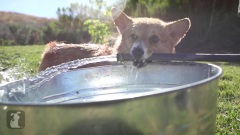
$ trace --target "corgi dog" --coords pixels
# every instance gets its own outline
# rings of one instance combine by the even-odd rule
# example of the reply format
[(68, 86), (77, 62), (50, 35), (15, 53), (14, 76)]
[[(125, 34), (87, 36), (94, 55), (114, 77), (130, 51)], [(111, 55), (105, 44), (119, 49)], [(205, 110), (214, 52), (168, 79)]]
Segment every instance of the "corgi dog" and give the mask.
[(68, 44), (53, 42), (48, 43), (43, 54), (41, 63), (39, 67), (39, 71), (42, 71), (49, 67), (63, 63), (78, 59), (115, 54), (120, 53), (126, 53), (131, 54), (135, 61), (134, 61), (133, 65), (139, 68), (143, 66), (148, 58), (154, 53), (175, 53), (175, 47), (181, 40), (185, 36), (191, 25), (189, 18), (186, 18), (175, 21), (169, 22), (165, 22), (159, 19), (155, 18), (133, 18), (128, 16), (124, 13), (116, 8), (112, 8), (111, 10), (114, 23), (116, 26), (120, 35), (115, 42), (114, 46), (103, 45), (91, 44)]

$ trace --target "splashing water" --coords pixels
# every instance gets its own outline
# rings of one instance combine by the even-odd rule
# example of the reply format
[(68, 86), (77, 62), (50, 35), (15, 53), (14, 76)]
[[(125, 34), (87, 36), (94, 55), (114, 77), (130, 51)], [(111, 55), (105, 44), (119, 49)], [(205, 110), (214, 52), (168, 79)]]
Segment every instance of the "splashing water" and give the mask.
[(0, 85), (3, 85), (8, 83), (11, 82), (15, 81), (19, 79), (23, 79), (28, 77), (31, 75), (23, 71), (20, 66), (17, 66), (3, 71), (0, 71)]
[(16, 70), (12, 69), (8, 69), (10, 70), (2, 71), (0, 73), (0, 84), (6, 84), (7, 82), (11, 82), (16, 80), (14, 76), (13, 78), (12, 72)]
[(116, 62), (117, 60), (115, 55), (109, 55), (111, 56), (106, 56), (96, 57), (88, 58), (79, 60), (75, 60), (70, 62), (64, 63), (57, 66), (54, 66), (46, 69), (46, 70), (39, 73), (36, 78), (32, 78), (28, 80), (32, 83), (34, 83), (33, 87), (37, 87), (44, 83), (44, 82), (48, 81), (55, 76), (61, 73), (63, 73), (69, 71), (73, 69), (77, 69), (79, 67), (89, 64), (103, 62)]

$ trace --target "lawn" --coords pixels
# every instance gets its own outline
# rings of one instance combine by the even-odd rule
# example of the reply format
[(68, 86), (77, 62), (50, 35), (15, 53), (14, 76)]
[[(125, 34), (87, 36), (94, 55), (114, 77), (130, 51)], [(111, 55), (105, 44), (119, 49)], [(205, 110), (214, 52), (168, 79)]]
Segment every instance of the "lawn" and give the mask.
[(228, 64), (224, 63), (226, 64), (219, 64), (220, 68), (221, 66), (224, 72), (220, 79), (219, 86), (218, 108), (217, 121), (217, 135), (239, 135), (240, 133), (240, 65), (236, 64)]
[[(240, 76), (240, 65), (235, 63), (214, 63), (222, 67), (224, 72), (220, 79), (219, 86), (218, 109), (216, 125), (216, 135), (235, 135), (240, 134)], [(20, 78), (23, 76), (29, 77), (30, 76), (36, 75), (38, 66), (40, 61), (41, 57), (40, 57), (44, 47), (43, 45), (36, 45), (32, 46), (0, 46), (0, 84), (3, 82), (9, 80), (4, 80), (3, 73), (10, 71), (16, 79)], [(18, 71), (14, 72), (11, 71)]]
[[(0, 46), (0, 84), (7, 81), (12, 81), (12, 80), (21, 78), (23, 76), (27, 77), (31, 76), (36, 75), (41, 56), (42, 51), (43, 53), (44, 45), (32, 45), (30, 46)], [(5, 76), (7, 76), (12, 76), (9, 78)]]

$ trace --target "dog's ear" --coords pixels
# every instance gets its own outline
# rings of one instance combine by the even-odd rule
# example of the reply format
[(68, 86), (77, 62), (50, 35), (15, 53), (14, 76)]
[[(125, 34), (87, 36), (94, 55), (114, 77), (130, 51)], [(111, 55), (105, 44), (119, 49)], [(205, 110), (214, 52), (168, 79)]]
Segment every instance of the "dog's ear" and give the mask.
[(190, 19), (188, 18), (183, 18), (185, 19), (181, 19), (173, 22), (167, 23), (166, 27), (167, 29), (167, 30), (174, 41), (174, 45), (177, 45), (185, 35), (189, 29), (191, 25)]
[(113, 7), (111, 10), (112, 14), (112, 19), (113, 17), (114, 22), (118, 29), (120, 33), (124, 33), (122, 32), (124, 31), (130, 26), (132, 26), (132, 22), (133, 22), (131, 18), (121, 11)]

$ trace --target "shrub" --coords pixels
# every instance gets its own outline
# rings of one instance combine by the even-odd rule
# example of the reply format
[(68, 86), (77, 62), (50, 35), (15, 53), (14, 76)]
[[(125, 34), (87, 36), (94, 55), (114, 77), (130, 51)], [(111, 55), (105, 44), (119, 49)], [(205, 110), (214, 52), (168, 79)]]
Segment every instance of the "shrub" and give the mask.
[(88, 30), (88, 31), (91, 35), (94, 43), (100, 43), (102, 44), (104, 40), (104, 37), (108, 35), (109, 35), (110, 31), (109, 33), (109, 29), (107, 25), (99, 20), (88, 19), (88, 21), (87, 19), (84, 23), (84, 26), (86, 26)]

